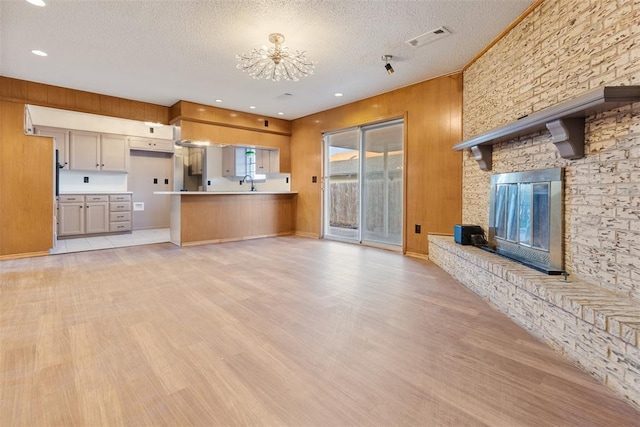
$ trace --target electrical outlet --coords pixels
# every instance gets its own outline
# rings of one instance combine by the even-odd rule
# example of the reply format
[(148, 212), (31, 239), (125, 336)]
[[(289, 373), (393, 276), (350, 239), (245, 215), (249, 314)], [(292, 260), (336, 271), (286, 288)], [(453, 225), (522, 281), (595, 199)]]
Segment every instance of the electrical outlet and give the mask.
[(165, 178), (164, 180), (164, 184), (167, 185), (169, 184), (169, 179)]
[(154, 178), (153, 181), (154, 184), (157, 184), (158, 183), (158, 179), (156, 178)]
[(317, 176), (312, 176), (312, 183), (317, 183)]
[(421, 225), (419, 224), (415, 224), (415, 232), (416, 234), (420, 234), (421, 232)]
[(90, 177), (86, 176), (84, 178), (84, 183), (89, 183), (89, 178)]
[(289, 181), (289, 177), (284, 178), (286, 179), (286, 182), (288, 185)]

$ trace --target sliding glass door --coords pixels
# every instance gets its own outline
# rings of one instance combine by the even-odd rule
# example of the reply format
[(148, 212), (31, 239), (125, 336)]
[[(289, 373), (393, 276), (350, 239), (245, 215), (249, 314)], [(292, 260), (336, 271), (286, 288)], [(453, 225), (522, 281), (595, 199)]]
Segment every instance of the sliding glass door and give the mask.
[(358, 242), (382, 245), (402, 246), (403, 226), (403, 140), (403, 121), (395, 121), (386, 123), (346, 130), (325, 135), (325, 170), (324, 195), (325, 199), (324, 230), (325, 237)]
[(325, 151), (326, 155), (325, 170), (325, 209), (324, 232), (326, 237), (359, 241), (360, 207), (360, 132), (357, 128), (325, 136)]

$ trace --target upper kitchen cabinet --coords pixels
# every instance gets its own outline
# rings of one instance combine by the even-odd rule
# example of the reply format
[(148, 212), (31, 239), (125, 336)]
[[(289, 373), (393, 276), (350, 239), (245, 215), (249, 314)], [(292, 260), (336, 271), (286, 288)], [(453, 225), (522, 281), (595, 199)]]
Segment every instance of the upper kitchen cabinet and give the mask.
[(100, 150), (101, 156), (100, 171), (117, 172), (127, 172), (129, 168), (129, 152), (125, 136), (119, 135), (114, 135), (100, 134)]
[(116, 172), (127, 172), (129, 163), (129, 152), (125, 137), (120, 135), (99, 134), (99, 133), (79, 131), (71, 131), (69, 143), (69, 169), (72, 170)]
[(58, 151), (58, 161), (59, 165), (62, 170), (69, 170), (69, 131), (66, 129), (36, 126), (35, 131), (36, 135), (46, 136), (54, 138), (55, 147)]
[(223, 176), (228, 177), (242, 177), (246, 175), (279, 173), (279, 150), (275, 149), (258, 148), (239, 146), (230, 146), (222, 147), (222, 156)]
[(247, 173), (247, 169), (246, 148), (229, 145), (222, 148), (222, 175), (225, 177), (237, 177), (235, 176), (244, 177)]
[(259, 174), (280, 173), (279, 162), (279, 151), (276, 149), (256, 149), (256, 167), (255, 172)]
[(151, 138), (133, 137), (129, 137), (128, 140), (130, 149), (134, 150), (147, 151), (165, 152), (172, 153), (174, 152), (174, 145), (173, 141), (160, 139)]

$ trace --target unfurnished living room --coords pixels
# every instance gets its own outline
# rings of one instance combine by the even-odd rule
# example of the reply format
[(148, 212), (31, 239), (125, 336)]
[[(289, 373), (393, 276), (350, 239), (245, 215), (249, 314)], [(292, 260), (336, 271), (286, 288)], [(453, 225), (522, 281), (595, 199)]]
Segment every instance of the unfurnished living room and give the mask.
[(0, 426), (233, 426), (237, 425), (338, 426), (640, 426), (640, 3), (631, 0), (207, 1), (124, 1), (0, 0)]

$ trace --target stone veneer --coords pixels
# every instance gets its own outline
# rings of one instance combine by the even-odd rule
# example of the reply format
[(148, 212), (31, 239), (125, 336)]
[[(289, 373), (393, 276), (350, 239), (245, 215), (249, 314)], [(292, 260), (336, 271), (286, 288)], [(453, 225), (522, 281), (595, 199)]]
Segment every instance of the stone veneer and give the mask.
[[(635, 405), (640, 408), (640, 357), (638, 331), (640, 311), (640, 102), (587, 117), (585, 124), (585, 158), (571, 161), (560, 158), (548, 132), (536, 133), (493, 146), (493, 171), (482, 172), (468, 149), (463, 156), (463, 222), (488, 227), (490, 180), (491, 174), (556, 167), (565, 167), (564, 242), (565, 269), (571, 274), (567, 283), (477, 249), (454, 245), (450, 239), (430, 236), (429, 254), (431, 259), (463, 283), (525, 327), (586, 369)], [(463, 136), (468, 138), (602, 86), (640, 85), (640, 0), (545, 0), (463, 72)]]
[(473, 247), (455, 244), (451, 237), (429, 235), (429, 258), (448, 273), (524, 327), (603, 382), (640, 410), (640, 303), (627, 297), (574, 278), (565, 281), (561, 276), (549, 276), (504, 258)]
[[(493, 171), (482, 172), (468, 150), (463, 157), (463, 223), (481, 224), (486, 229), (488, 223), (490, 174), (555, 167), (565, 167), (565, 268), (571, 274), (596, 285), (640, 300), (640, 103), (594, 115), (586, 120), (586, 157), (572, 161), (560, 158), (547, 132), (495, 145), (493, 155)], [(463, 133), (466, 138), (512, 121), (523, 115), (551, 106), (603, 85), (640, 85), (640, 0), (546, 0), (464, 72)]]

